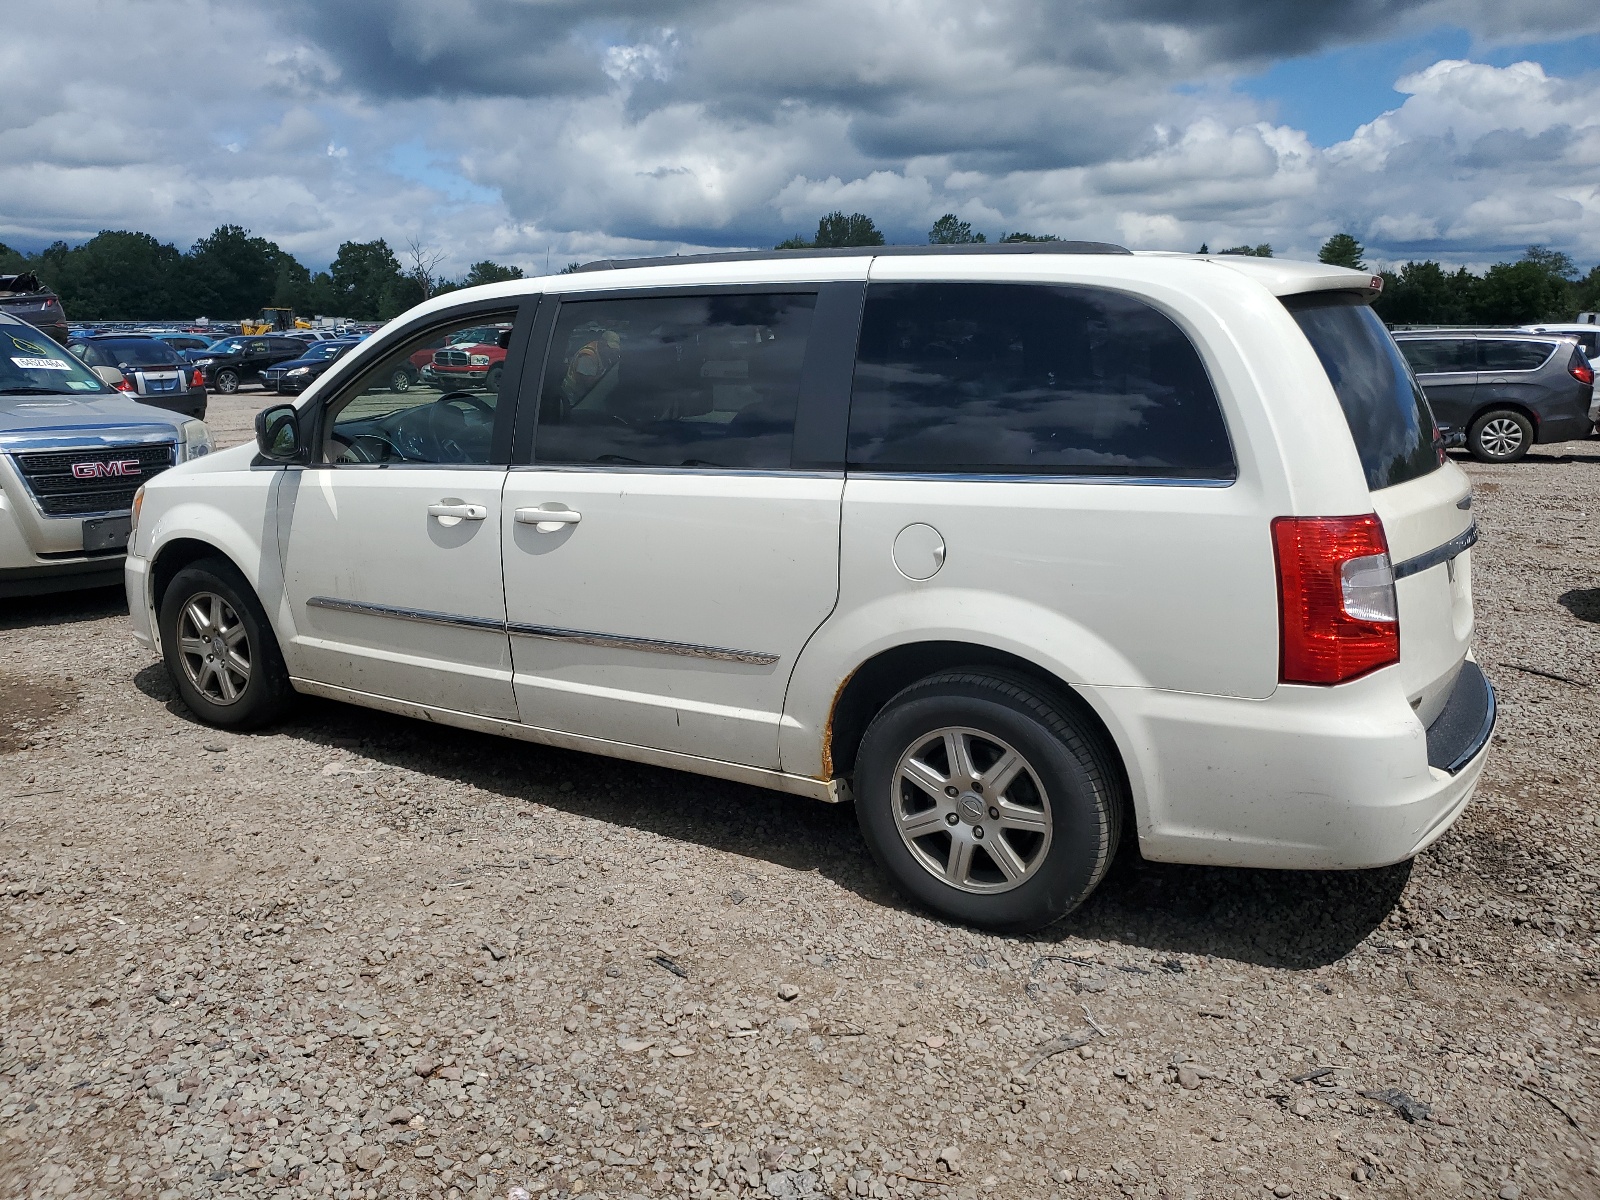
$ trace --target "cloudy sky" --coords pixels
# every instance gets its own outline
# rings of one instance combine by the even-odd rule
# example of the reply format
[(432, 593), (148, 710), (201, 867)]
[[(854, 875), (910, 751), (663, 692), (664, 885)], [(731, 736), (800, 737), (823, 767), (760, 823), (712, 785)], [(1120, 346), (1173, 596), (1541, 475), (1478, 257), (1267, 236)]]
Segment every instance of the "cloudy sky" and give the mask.
[(772, 245), (835, 208), (870, 213), (893, 241), (922, 241), (935, 217), (952, 210), (992, 237), (1016, 229), (1173, 250), (1269, 241), (1283, 254), (1310, 256), (1330, 232), (1354, 231), (1377, 263), (1422, 256), (1481, 266), (1539, 242), (1569, 251), (1586, 267), (1600, 257), (1600, 3), (1594, 0), (643, 0), (56, 0), (8, 14), (0, 61), (0, 240), (26, 250), (112, 228), (140, 229), (185, 246), (223, 221), (243, 225), (322, 267), (344, 240), (417, 238), (446, 252), (451, 270), (488, 256), (536, 272), (578, 258), (707, 247)]

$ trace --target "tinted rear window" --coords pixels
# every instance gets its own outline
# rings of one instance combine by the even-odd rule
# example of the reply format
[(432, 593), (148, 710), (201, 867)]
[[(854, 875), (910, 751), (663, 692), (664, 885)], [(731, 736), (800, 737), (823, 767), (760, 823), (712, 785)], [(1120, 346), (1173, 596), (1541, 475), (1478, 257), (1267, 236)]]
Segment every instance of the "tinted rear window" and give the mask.
[(1331, 293), (1286, 298), (1284, 302), (1317, 353), (1340, 402), (1371, 490), (1377, 490), (1427, 475), (1441, 464), (1433, 443), (1435, 424), (1426, 400), (1387, 329), (1362, 298)]
[(1520, 340), (1485, 340), (1480, 343), (1484, 370), (1515, 371), (1529, 371), (1538, 369), (1549, 358), (1554, 347), (1552, 343)]
[(165, 342), (154, 339), (121, 339), (90, 343), (98, 351), (104, 365), (116, 365), (123, 363), (135, 366), (158, 366), (171, 365), (181, 361), (176, 351)]
[(1218, 400), (1200, 357), (1184, 332), (1168, 317), (1137, 298), (1098, 288), (1016, 284), (900, 283), (869, 286), (849, 414), (848, 463), (860, 469), (1033, 473), (1232, 479), (1238, 474)]

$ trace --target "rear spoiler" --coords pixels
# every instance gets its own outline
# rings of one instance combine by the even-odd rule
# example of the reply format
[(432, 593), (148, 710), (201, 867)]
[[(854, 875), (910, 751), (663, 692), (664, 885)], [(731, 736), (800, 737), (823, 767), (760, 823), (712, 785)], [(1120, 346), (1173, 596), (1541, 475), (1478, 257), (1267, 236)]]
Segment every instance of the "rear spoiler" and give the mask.
[(31, 293), (45, 290), (37, 276), (33, 271), (10, 275), (0, 275), (0, 293)]

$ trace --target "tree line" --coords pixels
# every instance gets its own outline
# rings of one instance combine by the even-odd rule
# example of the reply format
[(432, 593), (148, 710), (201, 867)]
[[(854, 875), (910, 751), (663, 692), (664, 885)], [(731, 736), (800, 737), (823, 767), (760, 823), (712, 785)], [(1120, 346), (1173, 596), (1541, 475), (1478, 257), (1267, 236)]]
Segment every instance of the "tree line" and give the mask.
[[(1448, 270), (1435, 261), (1409, 261), (1396, 270), (1381, 270), (1385, 288), (1373, 308), (1390, 325), (1435, 325), (1446, 324), (1513, 325), (1572, 320), (1577, 313), (1600, 310), (1600, 265), (1581, 277), (1570, 255), (1541, 246), (1529, 246), (1517, 261), (1496, 263), (1480, 275), (1463, 268)], [(779, 249), (883, 245), (885, 238), (869, 215), (836, 211), (821, 217), (813, 239), (796, 235), (778, 244)], [(1350, 233), (1338, 233), (1328, 239), (1319, 250), (1320, 262), (1367, 271), (1364, 246)], [(988, 238), (954, 213), (939, 216), (927, 233), (928, 244), (984, 244)], [(1274, 257), (1270, 243), (1231, 246), (1214, 253)], [(1059, 240), (1055, 234), (1001, 233), (999, 242), (1045, 242)], [(1198, 252), (1212, 253), (1204, 243)]]
[(415, 242), (403, 252), (406, 262), (383, 240), (342, 243), (328, 271), (313, 272), (277, 244), (236, 225), (222, 225), (184, 252), (141, 231), (103, 231), (74, 248), (59, 240), (36, 254), (23, 254), (0, 242), (0, 275), (31, 271), (59, 295), (70, 320), (189, 320), (202, 315), (232, 321), (270, 307), (290, 307), (301, 315), (330, 315), (365, 321), (385, 320), (441, 291), (523, 277), (522, 269), (485, 260), (474, 264), (461, 280), (438, 277), (439, 251)]
[[(0, 274), (31, 271), (58, 293), (71, 320), (187, 320), (202, 315), (230, 321), (271, 306), (365, 321), (385, 320), (442, 291), (523, 277), (522, 269), (483, 259), (459, 279), (442, 278), (437, 271), (443, 253), (414, 241), (398, 253), (384, 240), (342, 243), (328, 271), (313, 272), (273, 242), (236, 225), (222, 225), (185, 251), (138, 231), (103, 231), (74, 248), (59, 240), (36, 254), (23, 254), (0, 243)], [(1447, 269), (1435, 261), (1409, 261), (1396, 270), (1382, 270), (1385, 288), (1373, 307), (1391, 325), (1485, 324), (1508, 325), (1570, 320), (1580, 311), (1600, 311), (1600, 265), (1582, 276), (1569, 254), (1531, 245), (1517, 261), (1496, 263), (1480, 275), (1463, 268)], [(885, 236), (868, 214), (835, 211), (822, 216), (812, 239), (796, 235), (778, 244), (779, 249), (885, 245)], [(936, 219), (926, 236), (929, 244), (977, 244), (989, 239), (953, 212)], [(1364, 246), (1349, 232), (1330, 236), (1318, 253), (1323, 262), (1367, 271)], [(999, 243), (1057, 241), (1057, 235), (1015, 231), (998, 234)], [(1272, 257), (1271, 244), (1232, 246), (1216, 253)]]

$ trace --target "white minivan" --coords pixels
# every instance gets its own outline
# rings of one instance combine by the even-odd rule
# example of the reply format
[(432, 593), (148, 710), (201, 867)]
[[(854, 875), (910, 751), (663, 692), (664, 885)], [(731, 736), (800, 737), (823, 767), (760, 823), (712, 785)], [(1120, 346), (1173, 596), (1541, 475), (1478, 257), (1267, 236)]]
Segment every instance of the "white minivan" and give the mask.
[[(1493, 692), (1471, 657), (1471, 496), (1402, 357), (1369, 306), (1382, 280), (1342, 268), (1249, 258), (1136, 253), (1096, 242), (724, 254), (626, 263), (454, 292), (406, 312), (334, 366), (298, 400), (261, 413), (256, 442), (169, 470), (142, 490), (125, 577), (137, 637), (160, 650), (180, 695), (203, 721), (246, 729), (279, 717), (295, 692), (855, 805), (870, 850), (906, 895), (950, 917), (994, 929), (1034, 929), (1071, 911), (1096, 887), (1128, 829), (1147, 859), (1299, 870), (1370, 867), (1417, 855), (1457, 818), (1480, 777), (1495, 716)], [(500, 326), (498, 390), (389, 389), (398, 367), (461, 329)]]

